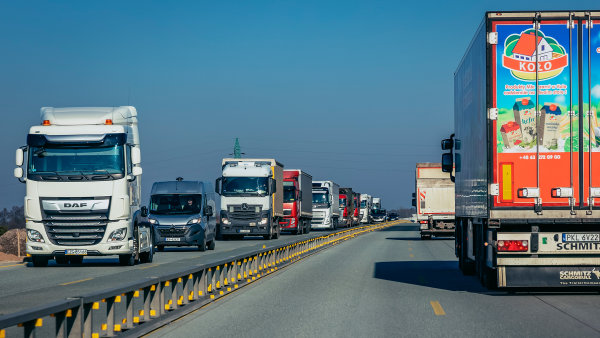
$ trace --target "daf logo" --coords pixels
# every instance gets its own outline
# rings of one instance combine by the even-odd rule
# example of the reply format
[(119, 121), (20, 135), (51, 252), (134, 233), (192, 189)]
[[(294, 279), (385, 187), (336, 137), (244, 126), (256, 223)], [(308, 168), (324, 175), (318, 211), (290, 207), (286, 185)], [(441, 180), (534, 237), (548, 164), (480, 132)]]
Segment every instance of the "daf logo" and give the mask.
[(244, 210), (248, 210), (248, 205), (245, 203), (242, 204), (242, 209)]
[(75, 202), (76, 203), (64, 203), (64, 207), (67, 208), (72, 208), (87, 207), (87, 203), (83, 202), (79, 203)]

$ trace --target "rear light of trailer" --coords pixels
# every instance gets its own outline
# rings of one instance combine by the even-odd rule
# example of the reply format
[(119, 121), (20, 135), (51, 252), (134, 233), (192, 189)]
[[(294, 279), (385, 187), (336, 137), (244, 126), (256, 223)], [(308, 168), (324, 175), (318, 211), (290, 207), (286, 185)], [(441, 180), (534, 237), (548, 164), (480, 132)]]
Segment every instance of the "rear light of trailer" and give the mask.
[(425, 224), (429, 222), (425, 220), (424, 220), (419, 221), (420, 224)]
[(498, 240), (497, 243), (497, 250), (500, 252), (527, 252), (529, 247), (528, 246), (528, 240)]

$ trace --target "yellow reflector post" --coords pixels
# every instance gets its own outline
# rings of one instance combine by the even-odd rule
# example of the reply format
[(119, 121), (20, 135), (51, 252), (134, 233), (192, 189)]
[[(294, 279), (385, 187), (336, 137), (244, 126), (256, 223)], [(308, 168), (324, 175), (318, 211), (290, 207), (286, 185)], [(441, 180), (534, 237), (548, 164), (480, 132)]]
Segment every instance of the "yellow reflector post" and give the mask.
[(38, 318), (37, 320), (36, 318), (35, 325), (37, 327), (41, 327), (43, 324), (43, 320), (42, 318)]

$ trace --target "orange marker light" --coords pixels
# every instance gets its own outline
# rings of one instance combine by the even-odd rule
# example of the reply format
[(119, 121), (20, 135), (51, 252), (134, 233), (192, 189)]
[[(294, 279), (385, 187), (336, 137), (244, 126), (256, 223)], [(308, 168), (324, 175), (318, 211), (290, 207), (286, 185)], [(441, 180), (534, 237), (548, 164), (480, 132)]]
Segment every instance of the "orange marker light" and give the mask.
[(51, 125), (49, 120), (43, 120), (43, 121), (42, 125), (46, 126), (50, 126)]
[(112, 125), (113, 123), (112, 119), (106, 119), (105, 122), (106, 125)]

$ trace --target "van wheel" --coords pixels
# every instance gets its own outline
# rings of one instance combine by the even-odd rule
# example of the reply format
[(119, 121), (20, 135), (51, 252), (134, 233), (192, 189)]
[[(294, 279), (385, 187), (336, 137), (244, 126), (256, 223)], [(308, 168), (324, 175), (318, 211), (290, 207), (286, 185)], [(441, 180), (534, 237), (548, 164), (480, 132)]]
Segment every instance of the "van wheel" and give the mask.
[(49, 264), (48, 263), (49, 258), (45, 256), (32, 256), (31, 258), (34, 267), (45, 267)]
[(208, 242), (208, 249), (210, 250), (214, 250), (215, 248), (215, 241), (214, 239)]
[(207, 244), (206, 237), (204, 237), (202, 242), (199, 246), (198, 244), (199, 251), (204, 252), (206, 250)]

